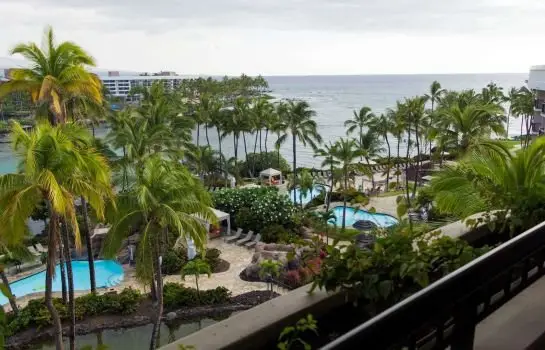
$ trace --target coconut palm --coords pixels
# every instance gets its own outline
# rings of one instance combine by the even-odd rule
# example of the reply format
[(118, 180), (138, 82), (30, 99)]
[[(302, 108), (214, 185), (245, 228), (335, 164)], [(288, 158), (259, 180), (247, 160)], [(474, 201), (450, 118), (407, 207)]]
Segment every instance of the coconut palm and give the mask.
[(370, 107), (364, 106), (357, 112), (355, 109), (353, 112), (353, 119), (345, 120), (344, 125), (347, 129), (347, 135), (349, 135), (358, 129), (358, 140), (361, 146), (363, 135), (363, 128), (368, 127), (370, 122), (376, 117), (372, 111)]
[[(435, 120), (434, 116), (435, 106), (439, 103), (446, 92), (446, 90), (442, 88), (440, 83), (434, 80), (430, 86), (429, 93), (425, 94), (426, 99), (431, 102), (431, 111), (429, 115), (430, 120), (429, 121), (430, 126), (433, 126), (435, 124)], [(432, 141), (430, 138), (430, 145), (429, 143), (430, 151), (430, 159), (431, 157)]]
[[(511, 110), (514, 115), (521, 117), (521, 146), (528, 147), (530, 139), (530, 133), (531, 127), (534, 111), (534, 93), (526, 87), (521, 87), (515, 97), (516, 98), (512, 101)], [(523, 124), (525, 124), (525, 128), (526, 136), (523, 141), (522, 135), (523, 131)]]
[(309, 170), (305, 169), (299, 174), (299, 179), (298, 184), (299, 182), (300, 200), (301, 208), (303, 208), (303, 202), (302, 197), (306, 198), (309, 193), (314, 189), (314, 179), (312, 175)]
[[(388, 155), (387, 156), (386, 186), (385, 192), (389, 190), (389, 181), (391, 165), (391, 149), (390, 144), (388, 138), (388, 133), (394, 130), (394, 125), (392, 120), (388, 116), (381, 114), (380, 116), (376, 117), (369, 122), (370, 130), (377, 133), (382, 136), (387, 146)], [(366, 151), (370, 150), (373, 152), (365, 152), (368, 153), (373, 153), (378, 154), (380, 150), (380, 146), (367, 143), (365, 149)], [(362, 150), (364, 150), (364, 144), (362, 141)], [(376, 155), (371, 155), (372, 158)], [(369, 157), (365, 158), (369, 160)], [(373, 146), (375, 147), (368, 147)]]
[(216, 173), (221, 173), (222, 169), (220, 168), (221, 164), (221, 159), (222, 157), (220, 153), (209, 146), (203, 146), (197, 147), (195, 146), (191, 151), (186, 153), (186, 158), (188, 166), (198, 174), (200, 178), (204, 181), (206, 175), (212, 175)]
[(442, 212), (451, 213), (463, 218), (479, 212), (497, 210), (504, 212), (509, 212), (511, 229), (520, 232), (539, 223), (545, 219), (543, 208), (545, 195), (545, 139), (537, 139), (526, 148), (514, 153), (501, 143), (492, 141), (484, 141), (472, 149), (467, 156), (459, 165), (447, 168), (431, 181), (431, 189), (434, 195), (434, 204)]
[(142, 164), (142, 170), (138, 173), (135, 183), (131, 184), (127, 192), (119, 195), (117, 200), (118, 214), (112, 219), (113, 223), (107, 237), (105, 254), (112, 257), (116, 254), (122, 242), (127, 236), (130, 228), (139, 228), (141, 237), (137, 251), (136, 275), (139, 280), (151, 286), (152, 294), (155, 300), (156, 316), (150, 345), (150, 349), (155, 349), (163, 310), (163, 284), (161, 270), (161, 257), (164, 253), (168, 233), (172, 231), (184, 239), (192, 239), (199, 250), (203, 250), (207, 234), (201, 220), (215, 223), (216, 219), (210, 208), (211, 202), (210, 196), (199, 180), (194, 178), (190, 172), (179, 163), (163, 159), (158, 155), (151, 155)]
[[(297, 178), (296, 145), (297, 140), (305, 146), (308, 144), (314, 149), (316, 149), (316, 145), (322, 142), (322, 139), (318, 132), (316, 122), (312, 119), (316, 114), (316, 112), (310, 108), (309, 104), (305, 101), (289, 100), (285, 106), (286, 110), (282, 112), (282, 119), (279, 124), (278, 129), (285, 130), (283, 134), (276, 143), (281, 144), (291, 135), (292, 139), (293, 161), (293, 170), (294, 178)], [(294, 194), (294, 203), (297, 202), (295, 191)]]
[(29, 68), (17, 68), (12, 70), (9, 82), (0, 85), (0, 99), (8, 94), (15, 92), (25, 92), (29, 94), (33, 102), (40, 106), (44, 107), (47, 116), (53, 124), (65, 122), (66, 116), (66, 108), (65, 103), (70, 96), (84, 97), (98, 106), (103, 104), (102, 85), (99, 78), (94, 74), (86, 70), (86, 66), (95, 66), (95, 61), (85, 50), (75, 43), (66, 41), (56, 45), (53, 29), (49, 26), (45, 31), (44, 40), (40, 48), (36, 43), (22, 43), (15, 46), (10, 53), (22, 55), (30, 63)]
[(286, 125), (282, 121), (286, 119), (287, 108), (287, 104), (285, 101), (281, 101), (276, 104), (275, 109), (275, 113), (273, 114), (273, 118), (271, 124), (271, 130), (276, 134), (277, 138), (275, 142), (275, 147), (277, 154), (278, 159), (277, 164), (280, 165), (280, 149), (282, 145), (286, 140), (286, 138), (281, 139), (281, 137), (286, 131)]
[(324, 145), (323, 148), (317, 149), (314, 156), (317, 157), (323, 157), (324, 159), (321, 164), (322, 168), (330, 168), (331, 182), (329, 185), (329, 192), (327, 198), (326, 211), (329, 210), (334, 184), (333, 178), (336, 167), (341, 164), (340, 161), (335, 158), (336, 151), (334, 150), (335, 144), (332, 144), (330, 140), (329, 144)]
[[(26, 231), (26, 221), (40, 201), (46, 201), (49, 213), (48, 254), (46, 265), (46, 279), (45, 304), (51, 315), (55, 333), (56, 349), (62, 349), (62, 330), (59, 316), (52, 300), (52, 280), (54, 276), (57, 246), (59, 246), (59, 233), (61, 221), (65, 222), (67, 227), (73, 234), (76, 248), (82, 246), (73, 202), (76, 196), (83, 196), (94, 209), (99, 219), (104, 215), (104, 198), (101, 194), (110, 182), (108, 166), (104, 158), (89, 147), (91, 138), (86, 130), (71, 124), (61, 125), (54, 127), (46, 123), (38, 123), (33, 131), (26, 133), (18, 123), (14, 122), (12, 126), (12, 137), (14, 150), (21, 161), (19, 167), (21, 174), (7, 174), (0, 177), (0, 207), (4, 209), (0, 219), (0, 224), (10, 236), (17, 236)], [(73, 311), (73, 287), (69, 307)], [(70, 337), (74, 335), (72, 326)]]
[[(370, 163), (371, 159), (376, 157), (385, 150), (381, 147), (381, 143), (376, 132), (371, 129), (362, 135), (361, 140), (361, 144), (357, 146), (359, 146), (359, 152), (360, 156), (364, 159), (370, 170)], [(372, 171), (369, 173), (372, 185), (373, 190), (375, 188), (374, 175)]]
[(400, 186), (399, 179), (400, 174), (401, 176), (400, 163), (400, 146), (402, 142), (402, 137), (406, 128), (406, 121), (404, 117), (401, 112), (402, 110), (402, 104), (397, 100), (395, 109), (387, 109), (386, 114), (387, 119), (389, 120), (392, 127), (391, 131), (392, 135), (396, 138), (397, 142), (396, 153), (396, 183), (398, 188)]
[(350, 166), (357, 158), (361, 156), (361, 150), (358, 146), (357, 141), (353, 139), (344, 138), (340, 138), (334, 145), (331, 149), (332, 155), (334, 159), (340, 163), (342, 169), (344, 185), (343, 202), (343, 209), (342, 230), (344, 230), (346, 226), (346, 209), (348, 186), (348, 181)]
[(206, 274), (209, 278), (212, 272), (209, 264), (205, 261), (197, 258), (190, 261), (186, 263), (183, 267), (181, 273), (181, 277), (183, 281), (187, 275), (195, 275), (195, 282), (197, 293), (198, 302), (201, 302), (200, 298), (199, 281), (199, 276), (202, 274)]
[[(509, 126), (509, 120), (512, 113), (513, 104), (517, 96), (519, 90), (515, 87), (511, 87), (507, 95), (505, 96), (504, 101), (509, 103), (509, 107), (507, 115), (506, 130), (505, 138), (509, 138), (508, 132)], [(521, 135), (521, 140), (522, 138), (522, 133)]]

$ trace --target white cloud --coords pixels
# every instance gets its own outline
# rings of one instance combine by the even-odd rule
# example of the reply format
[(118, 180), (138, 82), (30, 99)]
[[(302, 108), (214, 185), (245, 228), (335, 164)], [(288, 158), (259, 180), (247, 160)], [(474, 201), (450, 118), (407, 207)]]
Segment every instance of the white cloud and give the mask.
[(60, 40), (74, 40), (93, 54), (102, 68), (157, 71), (165, 68), (187, 74), (317, 74), (500, 72), (525, 72), (531, 64), (544, 63), (545, 49), (540, 43), (541, 18), (545, 5), (542, 1), (526, 0), (461, 0), (454, 2), (427, 0), (329, 0), (203, 0), (197, 1), (175, 0), (3, 0), (0, 6), (3, 23), (0, 33), (0, 56), (7, 55), (9, 48), (19, 41), (39, 41), (45, 25), (52, 24)]

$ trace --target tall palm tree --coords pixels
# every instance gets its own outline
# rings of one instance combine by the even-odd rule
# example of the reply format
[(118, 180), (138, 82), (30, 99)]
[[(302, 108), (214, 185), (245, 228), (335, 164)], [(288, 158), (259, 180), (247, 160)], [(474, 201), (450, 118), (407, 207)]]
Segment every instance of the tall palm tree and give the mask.
[[(514, 101), (512, 101), (512, 105), (511, 110), (514, 115), (521, 116), (521, 145), (527, 148), (530, 140), (530, 135), (531, 127), (534, 111), (534, 93), (526, 87), (521, 87), (515, 97)], [(523, 123), (525, 124), (525, 128), (526, 136), (523, 142), (522, 133), (523, 127)]]
[[(0, 205), (3, 209), (0, 219), (0, 224), (11, 235), (18, 235), (26, 230), (26, 221), (36, 206), (43, 200), (47, 203), (49, 213), (48, 252), (46, 267), (46, 279), (45, 304), (51, 315), (55, 332), (56, 349), (63, 349), (61, 321), (52, 300), (52, 280), (54, 275), (60, 226), (61, 221), (65, 221), (74, 236), (76, 248), (82, 246), (73, 202), (77, 195), (86, 198), (97, 214), (97, 217), (102, 218), (104, 213), (104, 198), (100, 193), (110, 182), (108, 166), (104, 158), (88, 146), (90, 142), (90, 136), (86, 130), (71, 124), (61, 125), (54, 127), (45, 123), (40, 123), (30, 132), (26, 133), (19, 124), (14, 122), (12, 126), (12, 137), (14, 150), (21, 161), (19, 167), (21, 174), (7, 174), (0, 177)], [(70, 301), (70, 309), (73, 310), (73, 289)], [(99, 190), (93, 181), (100, 181)], [(72, 321), (70, 337), (74, 336)]]
[(349, 135), (355, 131), (355, 130), (359, 130), (358, 136), (358, 140), (361, 146), (363, 135), (363, 128), (368, 127), (371, 120), (372, 120), (376, 117), (372, 111), (370, 107), (364, 106), (357, 112), (355, 109), (353, 112), (353, 119), (345, 120), (344, 125), (347, 129), (347, 135)]
[(34, 103), (45, 107), (46, 116), (53, 124), (65, 122), (66, 117), (66, 107), (64, 103), (70, 95), (84, 97), (98, 106), (103, 104), (102, 85), (99, 78), (94, 74), (86, 70), (86, 66), (95, 66), (95, 61), (85, 50), (75, 43), (66, 41), (56, 45), (53, 29), (49, 27), (45, 29), (44, 41), (40, 47), (34, 42), (18, 44), (11, 50), (10, 54), (20, 54), (30, 63), (29, 68), (17, 68), (12, 70), (9, 82), (0, 85), (0, 98), (14, 92), (27, 92)]
[(115, 256), (130, 227), (140, 227), (141, 238), (137, 251), (136, 273), (139, 280), (151, 284), (156, 292), (156, 316), (150, 346), (150, 350), (157, 347), (158, 335), (163, 309), (163, 280), (161, 272), (161, 258), (165, 251), (168, 232), (174, 232), (183, 239), (192, 239), (198, 249), (202, 251), (206, 242), (206, 231), (201, 221), (202, 219), (215, 224), (216, 219), (210, 208), (211, 200), (209, 195), (200, 181), (194, 178), (190, 172), (179, 163), (165, 160), (158, 155), (152, 155), (145, 160), (141, 171), (127, 193), (120, 194), (117, 201), (118, 211), (107, 237), (105, 252), (107, 256)]
[[(512, 111), (514, 101), (517, 97), (517, 95), (519, 91), (516, 87), (511, 87), (507, 95), (505, 96), (504, 101), (509, 103), (509, 106), (507, 116), (506, 129), (505, 138), (509, 138), (508, 132), (509, 128), (509, 122), (510, 116), (512, 115), (513, 109)], [(521, 138), (522, 140), (522, 136), (521, 134)]]
[[(413, 198), (415, 196), (418, 179), (420, 171), (421, 156), (420, 151), (420, 142), (422, 126), (425, 121), (425, 109), (426, 97), (414, 97), (416, 98), (407, 99), (405, 104), (406, 108), (404, 109), (408, 122), (408, 124), (412, 124), (416, 143), (416, 148), (417, 152), (415, 165), (415, 176), (412, 194)], [(410, 140), (410, 127), (408, 130)]]
[(329, 185), (329, 192), (327, 198), (326, 211), (329, 211), (334, 184), (333, 178), (336, 167), (340, 165), (340, 161), (335, 158), (336, 151), (334, 150), (335, 144), (332, 144), (330, 140), (329, 144), (324, 145), (323, 148), (317, 149), (314, 156), (317, 157), (323, 157), (324, 159), (321, 164), (322, 168), (330, 168), (331, 182)]
[[(228, 117), (228, 111), (222, 108), (222, 104), (218, 99), (213, 105), (210, 111), (211, 125), (215, 127), (216, 129), (218, 141), (218, 148), (220, 157), (220, 161), (219, 168), (224, 169), (223, 163), (222, 140), (223, 139), (222, 132), (225, 122)], [(223, 176), (227, 179), (226, 175)]]
[(395, 109), (387, 109), (386, 114), (387, 119), (390, 121), (392, 127), (391, 132), (397, 141), (396, 151), (396, 181), (397, 187), (400, 187), (399, 178), (401, 174), (400, 165), (400, 146), (402, 142), (402, 137), (406, 128), (405, 126), (406, 122), (404, 117), (401, 112), (402, 110), (402, 106), (401, 102), (397, 101)]
[[(370, 130), (377, 133), (382, 136), (385, 142), (386, 142), (388, 154), (387, 157), (386, 185), (385, 191), (388, 191), (389, 187), (389, 181), (391, 166), (391, 149), (390, 144), (388, 138), (388, 134), (394, 130), (394, 125), (392, 120), (388, 116), (381, 114), (380, 116), (376, 117), (369, 122)], [(369, 142), (365, 149), (376, 148), (373, 153), (378, 153), (379, 147), (369, 147)], [(364, 148), (362, 142), (362, 151)]]
[(305, 169), (300, 173), (298, 182), (299, 186), (300, 200), (301, 208), (303, 208), (303, 202), (302, 198), (304, 195), (305, 199), (309, 193), (313, 190), (314, 186), (314, 179), (312, 175), (309, 170)]
[[(312, 119), (316, 114), (316, 112), (310, 108), (309, 104), (305, 101), (290, 100), (287, 103), (285, 112), (282, 114), (283, 118), (279, 124), (279, 128), (286, 131), (279, 139), (277, 143), (282, 144), (290, 134), (292, 138), (293, 162), (293, 170), (294, 178), (297, 178), (296, 147), (296, 142), (297, 140), (305, 146), (308, 144), (314, 149), (316, 149), (316, 145), (322, 142), (322, 139), (318, 132), (316, 122)], [(294, 194), (294, 203), (297, 202), (295, 191)]]
[(286, 131), (286, 124), (282, 121), (286, 119), (287, 109), (287, 104), (285, 101), (281, 101), (276, 104), (274, 118), (272, 122), (272, 126), (271, 130), (276, 134), (277, 138), (275, 142), (275, 147), (277, 154), (277, 163), (280, 167), (280, 149), (282, 145), (286, 140), (286, 138), (281, 139), (281, 137)]
[[(441, 100), (447, 91), (441, 87), (441, 84), (437, 81), (433, 81), (429, 89), (429, 93), (425, 94), (426, 99), (431, 102), (431, 113), (429, 114), (430, 120), (430, 125), (435, 125), (434, 111), (435, 113), (435, 107)], [(431, 159), (432, 140), (430, 138), (429, 148), (430, 146), (430, 161)]]
[(334, 159), (340, 163), (342, 170), (344, 183), (343, 204), (343, 209), (342, 230), (344, 230), (346, 226), (346, 209), (347, 199), (348, 185), (348, 181), (350, 166), (355, 160), (361, 156), (361, 151), (358, 145), (356, 140), (352, 139), (344, 138), (340, 138), (334, 145), (331, 149), (332, 155)]
[(204, 181), (206, 175), (213, 174), (216, 172), (221, 172), (220, 164), (221, 162), (221, 154), (209, 146), (202, 146), (198, 147), (194, 147), (194, 149), (186, 155), (188, 166), (198, 174), (201, 180)]
[[(381, 143), (376, 132), (372, 130), (370, 130), (363, 134), (361, 138), (361, 142), (359, 146), (359, 152), (360, 156), (365, 160), (367, 164), (370, 170), (370, 160), (378, 155), (385, 150), (381, 147)], [(374, 175), (371, 170), (370, 177), (373, 189), (375, 188)]]

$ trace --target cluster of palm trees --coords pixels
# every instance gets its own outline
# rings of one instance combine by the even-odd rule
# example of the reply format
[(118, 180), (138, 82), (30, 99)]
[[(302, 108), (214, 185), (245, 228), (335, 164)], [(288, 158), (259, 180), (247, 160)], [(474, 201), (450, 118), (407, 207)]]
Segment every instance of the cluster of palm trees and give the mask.
[[(52, 283), (59, 254), (65, 258), (69, 293), (67, 302), (70, 315), (70, 348), (75, 349), (75, 321), (74, 284), (70, 260), (73, 248), (78, 251), (82, 245), (79, 224), (76, 218), (76, 199), (80, 200), (84, 220), (83, 230), (86, 237), (92, 292), (96, 289), (93, 271), (93, 255), (90, 239), (90, 222), (87, 210), (92, 209), (97, 220), (109, 222), (112, 226), (107, 238), (107, 255), (115, 255), (120, 243), (131, 232), (140, 232), (140, 240), (137, 252), (137, 276), (151, 288), (151, 293), (157, 312), (150, 348), (155, 348), (162, 312), (162, 279), (160, 267), (160, 258), (166, 248), (167, 236), (174, 234), (192, 239), (198, 247), (203, 248), (206, 235), (204, 227), (196, 216), (214, 222), (215, 218), (209, 207), (211, 203), (209, 194), (189, 170), (180, 163), (185, 151), (189, 150), (193, 123), (191, 119), (180, 114), (176, 101), (158, 85), (142, 90), (142, 102), (139, 107), (128, 109), (110, 118), (111, 131), (107, 139), (113, 148), (122, 150), (122, 156), (118, 157), (104, 144), (96, 140), (81, 123), (86, 111), (103, 110), (105, 106), (104, 96), (98, 78), (85, 69), (95, 62), (82, 48), (72, 42), (55, 43), (53, 32), (50, 28), (46, 31), (46, 39), (41, 48), (34, 43), (17, 45), (12, 53), (19, 53), (32, 63), (30, 68), (14, 69), (10, 81), (0, 86), (0, 96), (18, 91), (29, 92), (36, 107), (36, 124), (33, 130), (25, 131), (17, 122), (13, 122), (11, 135), (14, 149), (20, 162), (18, 173), (0, 176), (0, 245), (3, 252), (15, 252), (22, 246), (29, 233), (26, 223), (28, 218), (38, 206), (45, 202), (49, 216), (47, 228), (48, 252), (46, 264), (45, 301), (54, 325), (56, 348), (63, 349), (61, 320), (53, 302)], [(3, 287), (12, 300), (8, 284)]]

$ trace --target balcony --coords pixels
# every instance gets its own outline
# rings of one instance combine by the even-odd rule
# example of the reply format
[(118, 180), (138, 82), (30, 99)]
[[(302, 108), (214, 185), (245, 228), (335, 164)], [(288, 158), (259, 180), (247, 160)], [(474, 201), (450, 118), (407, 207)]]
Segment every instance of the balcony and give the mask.
[[(341, 334), (332, 341), (321, 344), (315, 348), (330, 349), (383, 349), (492, 349), (496, 350), (525, 349), (545, 349), (545, 278), (541, 278), (545, 273), (545, 222), (506, 242), (448, 275), (357, 326)], [(292, 325), (300, 318), (310, 313), (318, 320), (318, 332), (321, 320), (349, 318), (350, 306), (341, 294), (318, 291), (311, 295), (307, 294), (308, 285), (190, 335), (162, 348), (166, 350), (178, 350), (180, 345), (193, 346), (198, 350), (227, 349), (274, 349), (279, 335), (285, 326)]]

